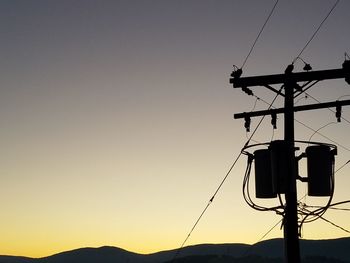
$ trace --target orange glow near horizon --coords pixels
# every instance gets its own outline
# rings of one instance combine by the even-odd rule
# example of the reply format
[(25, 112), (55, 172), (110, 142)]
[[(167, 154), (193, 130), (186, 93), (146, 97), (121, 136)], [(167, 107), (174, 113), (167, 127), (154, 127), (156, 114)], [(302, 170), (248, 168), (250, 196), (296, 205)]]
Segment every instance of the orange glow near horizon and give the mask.
[[(0, 201), (1, 207), (0, 254), (40, 257), (83, 247), (113, 246), (139, 253), (150, 253), (178, 248), (182, 243), (246, 142), (247, 136), (243, 121), (233, 119), (233, 113), (267, 109), (266, 104), (229, 84), (232, 65), (241, 63), (274, 1), (210, 1), (206, 0), (174, 1), (158, 0), (150, 1), (87, 1), (83, 0), (37, 1), (0, 1), (0, 18), (2, 75), (0, 79)], [(329, 8), (329, 1), (299, 1), (280, 2), (245, 66), (242, 76), (250, 76), (281, 73), (293, 59)], [(274, 213), (257, 212), (247, 206), (242, 196), (242, 183), (247, 160), (242, 156), (186, 244), (217, 243), (255, 243), (282, 218)], [(302, 57), (316, 69), (340, 68), (344, 59), (344, 50), (349, 53), (350, 39), (348, 32), (350, 1), (343, 1), (327, 21), (327, 27), (323, 28), (305, 51)], [(318, 129), (326, 136), (339, 143), (336, 168), (350, 160), (349, 122), (337, 123), (333, 112), (325, 110), (307, 113), (297, 113), (295, 117), (313, 129), (295, 123), (296, 139), (329, 142), (313, 132)], [(318, 83), (307, 91), (322, 102), (336, 100), (349, 93), (349, 87), (343, 80)], [(303, 238), (337, 238), (349, 235), (325, 222), (317, 222), (303, 227)], [(283, 138), (283, 116), (278, 116), (277, 129), (273, 130), (268, 115), (253, 138), (261, 143)], [(336, 191), (334, 201), (349, 200), (350, 164), (336, 174)], [(350, 214), (339, 211), (331, 211), (324, 217), (350, 230)], [(271, 102), (275, 94), (264, 87), (258, 87), (253, 92), (258, 98)], [(265, 239), (283, 236), (278, 225)], [(324, 205), (326, 200), (306, 198), (311, 204)], [(350, 107), (342, 107), (342, 116), (350, 120)], [(315, 102), (300, 96), (297, 103), (301, 105)], [(302, 71), (303, 64), (297, 59), (294, 71)], [(299, 189), (300, 197), (307, 193), (303, 184)], [(283, 106), (283, 98), (278, 98), (274, 106)], [(260, 120), (252, 118), (252, 130)], [(269, 204), (276, 204), (276, 200), (264, 200)], [(300, 169), (301, 176), (305, 176), (305, 169)]]

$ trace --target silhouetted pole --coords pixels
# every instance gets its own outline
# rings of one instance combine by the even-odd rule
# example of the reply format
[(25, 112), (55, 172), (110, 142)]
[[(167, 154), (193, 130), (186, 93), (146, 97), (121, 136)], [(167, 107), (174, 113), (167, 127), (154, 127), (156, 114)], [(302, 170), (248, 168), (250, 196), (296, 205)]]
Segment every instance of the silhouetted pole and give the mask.
[[(250, 96), (254, 93), (247, 87), (258, 86), (262, 86), (280, 95), (285, 97), (285, 103), (284, 108), (261, 111), (239, 113), (234, 115), (236, 119), (241, 118), (250, 119), (250, 117), (268, 115), (273, 114), (284, 113), (284, 141), (288, 144), (287, 161), (287, 167), (285, 176), (287, 184), (285, 195), (286, 204), (285, 205), (283, 226), (284, 230), (284, 239), (285, 261), (288, 263), (300, 263), (300, 253), (298, 229), (297, 204), (297, 189), (296, 185), (297, 175), (297, 164), (295, 155), (294, 134), (294, 112), (299, 111), (305, 111), (324, 108), (337, 107), (337, 118), (340, 122), (341, 106), (346, 105), (350, 105), (350, 100), (342, 101), (337, 101), (300, 106), (294, 107), (294, 98), (296, 94), (299, 95), (318, 82), (324, 80), (337, 79), (344, 78), (347, 83), (350, 84), (350, 60), (345, 60), (341, 68), (335, 69), (316, 71), (292, 73), (291, 71), (287, 72), (287, 68), (285, 74), (268, 75), (262, 76), (245, 77), (241, 78), (242, 70), (232, 72), (230, 82), (234, 88), (240, 88)], [(270, 85), (284, 84), (284, 94)], [(296, 83), (306, 81), (306, 85), (300, 86)]]
[(297, 203), (296, 176), (296, 163), (295, 156), (294, 133), (294, 88), (296, 84), (287, 80), (285, 84), (284, 127), (284, 137), (285, 141), (288, 145), (288, 151), (287, 155), (288, 157), (286, 173), (286, 179), (287, 185), (285, 195), (286, 203), (284, 221), (284, 240), (285, 244), (284, 248), (285, 258), (287, 263), (300, 263), (300, 251), (298, 233)]

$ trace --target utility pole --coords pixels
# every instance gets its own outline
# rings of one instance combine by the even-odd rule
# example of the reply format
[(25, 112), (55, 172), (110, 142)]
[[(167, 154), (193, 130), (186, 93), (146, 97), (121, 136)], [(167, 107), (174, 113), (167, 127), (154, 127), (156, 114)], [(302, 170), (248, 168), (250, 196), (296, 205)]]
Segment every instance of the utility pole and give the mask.
[(295, 161), (294, 130), (294, 113), (293, 109), (294, 105), (294, 83), (287, 80), (285, 84), (285, 99), (284, 106), (285, 110), (284, 117), (284, 139), (287, 143), (287, 158), (286, 177), (287, 187), (285, 193), (285, 198), (286, 202), (284, 222), (284, 233), (285, 251), (286, 262), (300, 263), (300, 252), (298, 234), (297, 204), (296, 174), (295, 167), (296, 159)]
[[(235, 119), (243, 118), (250, 121), (250, 117), (269, 115), (284, 113), (284, 140), (286, 144), (286, 166), (284, 180), (286, 183), (284, 192), (285, 196), (284, 223), (283, 221), (284, 237), (285, 262), (290, 263), (300, 263), (300, 253), (298, 227), (297, 192), (296, 181), (298, 177), (295, 153), (294, 126), (294, 112), (310, 110), (323, 108), (336, 107), (338, 121), (340, 121), (341, 111), (341, 106), (346, 105), (350, 105), (350, 100), (338, 101), (294, 107), (294, 99), (317, 83), (322, 80), (345, 78), (346, 82), (350, 85), (350, 60), (346, 60), (343, 64), (343, 68), (328, 70), (316, 71), (292, 73), (292, 70), (286, 70), (285, 74), (281, 74), (249, 77), (241, 77), (242, 71), (238, 69), (231, 74), (230, 82), (234, 88), (240, 88), (249, 95), (253, 95), (249, 87), (258, 86), (262, 86), (284, 97), (284, 108), (236, 114), (234, 115)], [(276, 84), (281, 84), (284, 89), (284, 92), (273, 87)], [(306, 82), (300, 86), (297, 82)], [(292, 65), (287, 68), (291, 69)]]

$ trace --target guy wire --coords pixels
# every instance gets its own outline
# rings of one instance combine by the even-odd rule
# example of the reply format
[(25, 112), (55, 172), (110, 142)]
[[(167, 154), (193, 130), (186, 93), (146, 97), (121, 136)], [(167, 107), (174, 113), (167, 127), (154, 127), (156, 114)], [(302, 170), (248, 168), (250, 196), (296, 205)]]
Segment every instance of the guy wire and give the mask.
[[(180, 253), (181, 250), (185, 245), (192, 233), (207, 210), (226, 180), (234, 167), (243, 153), (241, 150), (240, 152), (229, 169), (219, 185), (207, 204), (196, 221), (191, 229), (185, 239), (177, 250), (171, 262), (172, 262), (177, 258)], [(259, 122), (250, 136), (246, 143), (245, 143), (243, 148), (249, 145), (250, 141), (251, 141), (253, 136), (254, 136), (265, 117), (266, 116), (262, 116)], [(269, 105), (268, 110), (271, 109), (273, 104), (279, 95), (279, 93), (278, 92), (272, 101)], [(283, 87), (282, 85), (281, 90)]]

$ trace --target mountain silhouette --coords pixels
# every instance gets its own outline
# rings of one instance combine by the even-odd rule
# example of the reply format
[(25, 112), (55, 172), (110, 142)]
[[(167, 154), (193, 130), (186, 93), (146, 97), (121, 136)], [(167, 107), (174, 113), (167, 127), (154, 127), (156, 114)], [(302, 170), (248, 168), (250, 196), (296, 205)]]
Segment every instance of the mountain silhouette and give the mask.
[[(72, 250), (41, 258), (34, 258), (10, 256), (0, 256), (0, 263), (113, 263), (162, 263), (171, 261), (178, 250), (171, 250), (148, 254), (141, 254), (130, 252), (121, 248), (105, 246), (98, 248), (84, 248)], [(220, 260), (206, 262), (219, 262), (225, 259), (230, 258), (242, 259), (251, 257), (262, 258), (269, 258), (274, 260), (283, 258), (283, 239), (272, 239), (256, 243), (255, 245), (239, 244), (204, 244), (185, 247), (179, 253), (177, 259), (192, 257), (202, 257), (202, 261), (205, 257), (212, 256), (221, 257)], [(339, 238), (341, 239), (323, 240), (300, 240), (301, 254), (302, 258), (313, 258), (317, 257), (321, 260), (328, 258), (333, 260), (324, 262), (333, 262), (340, 261), (350, 263), (350, 238)], [(182, 261), (185, 262), (197, 262), (195, 261)], [(321, 262), (323, 261), (308, 261), (311, 262)], [(245, 261), (236, 261), (240, 263)]]

